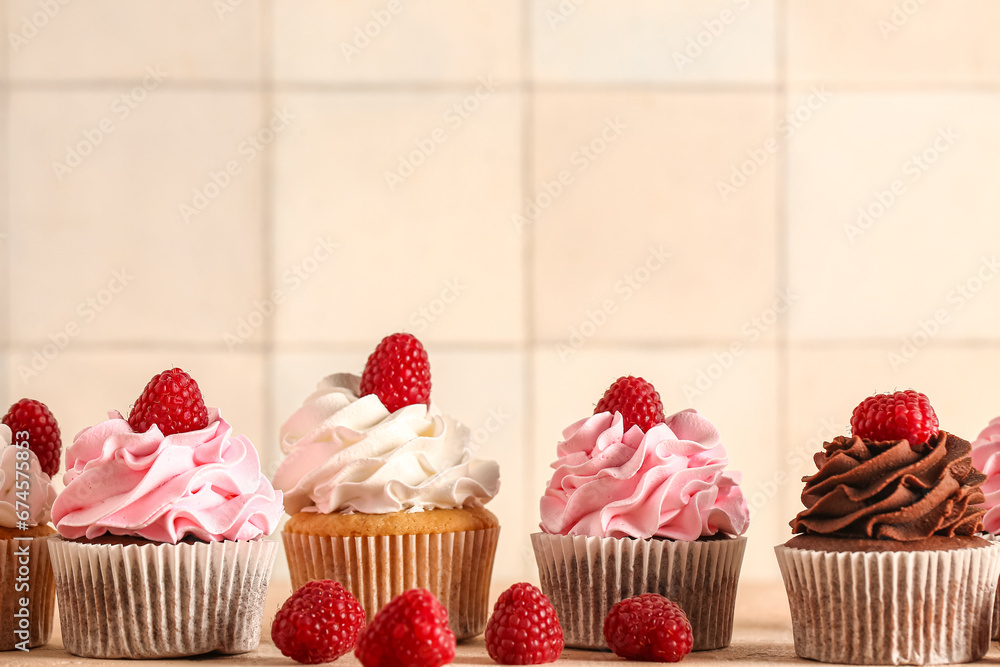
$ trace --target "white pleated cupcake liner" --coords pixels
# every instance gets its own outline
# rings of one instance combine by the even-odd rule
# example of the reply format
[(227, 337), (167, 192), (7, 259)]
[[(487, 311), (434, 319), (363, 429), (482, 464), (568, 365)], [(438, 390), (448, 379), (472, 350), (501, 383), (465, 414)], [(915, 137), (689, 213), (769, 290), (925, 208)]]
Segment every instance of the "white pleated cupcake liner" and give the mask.
[(259, 643), (265, 598), (278, 543), (264, 540), (199, 543), (124, 545), (90, 544), (53, 537), (49, 542), (58, 598), (63, 641), (68, 651), (78, 656), (100, 658), (154, 658), (198, 655), (212, 651), (233, 654), (254, 650)]
[(423, 588), (433, 593), (448, 611), (449, 625), (459, 640), (473, 637), (484, 632), (489, 606), (489, 589), (500, 527), (488, 529), (437, 534), (355, 537), (312, 536), (286, 531), (282, 533), (294, 590), (311, 580), (331, 579), (338, 581), (351, 591), (365, 610), (369, 623), (380, 609), (394, 597), (411, 588)]
[[(51, 536), (37, 536), (30, 539), (16, 539), (0, 540), (0, 651), (14, 650), (19, 646), (30, 648), (41, 646), (48, 642), (52, 632), (55, 603), (55, 587), (47, 544)], [(29, 602), (25, 608), (21, 606), (22, 598)]]
[(554, 535), (534, 532), (531, 536), (543, 591), (550, 599), (558, 615), (567, 646), (591, 649), (607, 649), (602, 626), (612, 606), (620, 600), (645, 593), (658, 593), (677, 603), (685, 612), (692, 626), (695, 651), (725, 648), (731, 642), (737, 585), (746, 544), (745, 537), (693, 541), (647, 540)]
[[(992, 624), (991, 637), (994, 641), (1000, 639), (1000, 587), (998, 587), (998, 594), (994, 603), (992, 619)], [(985, 533), (980, 536), (989, 541), (995, 543), (1000, 543), (1000, 536)], [(1000, 586), (1000, 582), (998, 582), (998, 586)]]
[(801, 657), (831, 663), (856, 664), (938, 664), (972, 662), (983, 657), (989, 648), (994, 601), (1000, 573), (1000, 545), (940, 551), (857, 552), (831, 552), (789, 548), (779, 544), (775, 550), (788, 595), (796, 653)]

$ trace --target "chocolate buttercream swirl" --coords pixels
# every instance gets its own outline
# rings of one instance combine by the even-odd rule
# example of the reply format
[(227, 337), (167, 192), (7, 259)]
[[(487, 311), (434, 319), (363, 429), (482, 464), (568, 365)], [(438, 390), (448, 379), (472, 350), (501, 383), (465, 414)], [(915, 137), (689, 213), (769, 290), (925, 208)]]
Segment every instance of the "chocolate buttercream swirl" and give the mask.
[(925, 442), (912, 448), (907, 440), (878, 442), (855, 437), (841, 436), (823, 444), (825, 451), (814, 456), (818, 472), (801, 480), (806, 484), (801, 498), (806, 508), (790, 522), (794, 532), (825, 536), (914, 541), (936, 536), (970, 536), (982, 530), (983, 508), (976, 506), (985, 500), (980, 486), (986, 478), (972, 464), (970, 442), (942, 431)]

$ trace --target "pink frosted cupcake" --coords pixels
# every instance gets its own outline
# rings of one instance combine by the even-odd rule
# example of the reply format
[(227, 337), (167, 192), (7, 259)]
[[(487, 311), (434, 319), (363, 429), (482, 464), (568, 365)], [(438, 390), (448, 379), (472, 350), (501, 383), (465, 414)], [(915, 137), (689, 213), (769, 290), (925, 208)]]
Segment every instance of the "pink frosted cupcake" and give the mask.
[(208, 652), (243, 653), (258, 645), (265, 598), (277, 544), (262, 539), (276, 528), (282, 512), (282, 497), (261, 473), (257, 452), (247, 437), (235, 434), (216, 408), (206, 408), (196, 383), (178, 368), (153, 377), (126, 421), (119, 412), (111, 411), (107, 420), (80, 432), (67, 452), (66, 487), (53, 506), (53, 519), (60, 536), (50, 540), (64, 644), (69, 651), (79, 656), (107, 658), (151, 658), (195, 655)]
[[(1000, 417), (994, 418), (972, 443), (972, 464), (986, 476), (986, 480), (981, 487), (985, 495), (985, 499), (981, 506), (985, 511), (983, 518), (983, 528), (989, 539), (1000, 542)], [(1000, 597), (994, 605), (992, 628), (992, 639), (1000, 638)]]
[(730, 643), (737, 582), (745, 548), (744, 534), (749, 520), (748, 506), (740, 488), (741, 473), (727, 472), (728, 458), (715, 425), (692, 409), (665, 418), (658, 393), (642, 378), (619, 377), (598, 404), (594, 415), (566, 427), (552, 467), (555, 471), (541, 500), (541, 532), (531, 535), (543, 590), (553, 602), (562, 625), (567, 647), (606, 648), (602, 625), (612, 605), (622, 599), (648, 592), (658, 593), (678, 603), (687, 614), (694, 632), (694, 650), (719, 649)]
[(50, 639), (55, 606), (55, 588), (48, 550), (48, 541), (55, 532), (49, 524), (52, 506), (57, 496), (49, 475), (58, 472), (61, 449), (61, 438), (57, 422), (45, 405), (33, 399), (22, 399), (10, 407), (0, 425), (0, 650), (26, 650), (46, 644)]

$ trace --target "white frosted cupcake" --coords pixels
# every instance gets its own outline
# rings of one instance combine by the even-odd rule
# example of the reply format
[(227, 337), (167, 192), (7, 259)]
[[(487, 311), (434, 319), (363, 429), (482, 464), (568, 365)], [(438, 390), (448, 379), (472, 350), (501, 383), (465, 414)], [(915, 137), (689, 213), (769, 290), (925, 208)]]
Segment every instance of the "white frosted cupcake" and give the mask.
[(281, 497), (261, 473), (257, 451), (246, 436), (235, 434), (216, 408), (206, 408), (196, 383), (179, 368), (154, 376), (127, 419), (113, 410), (107, 420), (80, 432), (67, 452), (66, 487), (53, 506), (53, 518), (60, 536), (50, 540), (64, 644), (71, 653), (91, 658), (152, 658), (196, 655), (212, 651), (241, 654), (258, 646), (265, 598), (277, 543), (262, 539), (276, 528), (282, 514)]
[(413, 336), (398, 334), (385, 338), (368, 361), (366, 376), (372, 377), (374, 368), (381, 374), (364, 391), (365, 378), (344, 373), (328, 376), (281, 428), (281, 448), (286, 455), (274, 477), (274, 486), (284, 492), (285, 509), (291, 516), (282, 533), (294, 589), (313, 579), (335, 579), (349, 589), (364, 607), (369, 619), (395, 596), (415, 586), (431, 591), (448, 610), (450, 627), (460, 640), (483, 632), (489, 605), (488, 592), (499, 529), (497, 518), (483, 507), (499, 490), (499, 469), (495, 462), (476, 459), (468, 429), (430, 403), (429, 368), (423, 348)]
[(61, 444), (58, 425), (45, 405), (29, 399), (24, 399), (13, 405), (0, 426), (0, 650), (26, 650), (46, 644), (50, 640), (55, 604), (55, 588), (47, 544), (55, 531), (49, 524), (56, 492), (34, 449), (40, 450), (53, 473), (58, 469)]
[(552, 475), (540, 505), (542, 532), (531, 535), (543, 590), (557, 610), (567, 646), (604, 649), (603, 621), (616, 601), (644, 593), (658, 593), (679, 604), (692, 624), (695, 650), (722, 648), (730, 643), (737, 584), (745, 546), (744, 534), (749, 520), (748, 506), (740, 488), (741, 473), (727, 471), (728, 458), (715, 425), (691, 409), (664, 418), (659, 396), (643, 378), (623, 377), (615, 382), (598, 405), (596, 413), (565, 428)]

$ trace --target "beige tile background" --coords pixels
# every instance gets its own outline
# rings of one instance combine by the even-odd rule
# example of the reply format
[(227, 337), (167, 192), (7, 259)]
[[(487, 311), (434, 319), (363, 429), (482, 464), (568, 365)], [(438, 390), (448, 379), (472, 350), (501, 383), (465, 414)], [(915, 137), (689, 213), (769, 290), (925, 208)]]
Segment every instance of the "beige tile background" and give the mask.
[(358, 370), (379, 338), (398, 329), (418, 333), (432, 356), (435, 401), (480, 432), (483, 455), (500, 460), (504, 489), (492, 505), (503, 523), (497, 581), (538, 580), (526, 536), (538, 525), (537, 505), (562, 428), (588, 413), (614, 377), (638, 373), (655, 382), (669, 411), (695, 406), (719, 425), (753, 508), (745, 579), (777, 580), (771, 547), (785, 538), (812, 450), (845, 428), (852, 407), (869, 393), (913, 386), (929, 393), (946, 428), (972, 438), (1000, 408), (991, 381), (1000, 369), (1000, 285), (995, 264), (1000, 231), (1000, 49), (992, 33), (1000, 8), (991, 1), (679, 0), (365, 1), (217, 0), (51, 2), (3, 0), (0, 20), (8, 44), (0, 52), (0, 257), (0, 404), (28, 395), (50, 403), (67, 438), (113, 409), (126, 410), (153, 373), (176, 364), (195, 374), (209, 399), (257, 443), (268, 472), (277, 466), (276, 429), (325, 373)]

